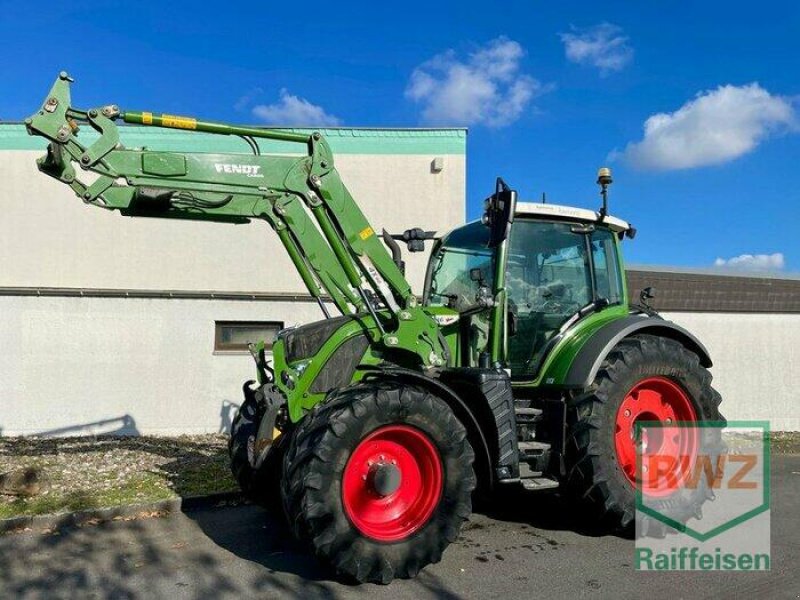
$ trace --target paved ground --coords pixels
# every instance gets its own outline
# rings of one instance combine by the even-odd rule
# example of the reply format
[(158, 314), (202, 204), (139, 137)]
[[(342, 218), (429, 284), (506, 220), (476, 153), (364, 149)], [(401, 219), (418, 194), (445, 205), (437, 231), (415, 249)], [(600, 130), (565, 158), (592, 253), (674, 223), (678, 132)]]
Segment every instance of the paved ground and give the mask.
[(557, 496), (527, 495), (499, 513), (475, 515), (463, 532), (462, 539), (447, 551), (441, 564), (429, 567), (414, 581), (400, 581), (388, 586), (347, 586), (338, 583), (309, 556), (281, 536), (271, 518), (257, 507), (245, 506), (210, 509), (169, 518), (110, 523), (46, 535), (32, 533), (0, 536), (0, 598), (110, 597), (123, 598), (287, 597), (292, 598), (503, 598), (515, 600), (544, 596), (555, 598), (732, 598), (800, 598), (800, 513), (797, 502), (800, 493), (800, 456), (773, 457), (772, 512), (772, 573), (645, 573), (632, 570), (633, 542), (599, 533), (565, 514)]

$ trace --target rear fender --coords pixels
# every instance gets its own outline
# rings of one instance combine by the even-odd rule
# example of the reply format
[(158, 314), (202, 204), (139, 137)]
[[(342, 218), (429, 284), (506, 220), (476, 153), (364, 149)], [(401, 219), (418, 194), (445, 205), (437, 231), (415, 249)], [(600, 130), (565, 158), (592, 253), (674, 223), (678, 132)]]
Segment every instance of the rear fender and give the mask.
[(564, 387), (584, 389), (592, 384), (602, 363), (614, 347), (623, 339), (636, 334), (645, 334), (673, 339), (698, 356), (702, 366), (707, 368), (713, 366), (710, 356), (704, 345), (691, 333), (674, 323), (658, 317), (632, 315), (607, 324), (598, 330), (586, 341), (573, 359), (563, 383)]

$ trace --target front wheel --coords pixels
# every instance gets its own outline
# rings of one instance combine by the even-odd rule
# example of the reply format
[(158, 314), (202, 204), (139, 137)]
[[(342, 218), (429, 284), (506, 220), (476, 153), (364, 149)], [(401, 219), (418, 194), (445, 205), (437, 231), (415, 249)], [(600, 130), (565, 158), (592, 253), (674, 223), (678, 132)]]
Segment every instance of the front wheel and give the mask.
[(438, 562), (444, 549), (457, 538), (461, 525), (471, 512), (471, 497), (476, 481), (472, 465), (474, 456), (464, 428), (445, 402), (419, 387), (395, 382), (362, 383), (334, 392), (325, 403), (315, 408), (298, 426), (291, 439), (284, 463), (283, 496), (285, 509), (297, 537), (310, 543), (318, 557), (344, 575), (360, 582), (389, 583), (394, 578), (411, 578), (429, 563)]

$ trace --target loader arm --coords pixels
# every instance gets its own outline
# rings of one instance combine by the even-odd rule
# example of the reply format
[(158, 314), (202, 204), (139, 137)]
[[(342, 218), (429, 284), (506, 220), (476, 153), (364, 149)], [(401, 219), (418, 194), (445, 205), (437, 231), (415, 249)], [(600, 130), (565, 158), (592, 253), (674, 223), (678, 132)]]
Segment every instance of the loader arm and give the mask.
[[(36, 162), (41, 171), (68, 185), (85, 203), (133, 217), (153, 217), (235, 223), (264, 220), (275, 230), (311, 295), (317, 299), (327, 316), (322, 297), (328, 295), (342, 315), (368, 311), (377, 328), (374, 341), (393, 349), (416, 353), (423, 368), (443, 365), (446, 356), (435, 320), (419, 305), (411, 287), (341, 180), (329, 146), (320, 132), (309, 134), (200, 121), (194, 118), (144, 112), (122, 112), (115, 104), (84, 111), (71, 107), (69, 76), (61, 72), (40, 110), (25, 121), (28, 132), (48, 139), (47, 154)], [(145, 148), (125, 148), (121, 143), (116, 120), (135, 125), (239, 136), (250, 148), (252, 154), (149, 151)], [(277, 140), (297, 143), (304, 156), (261, 156), (258, 140)], [(95, 175), (90, 183), (79, 180), (75, 165)], [(92, 130), (85, 144), (77, 138), (87, 124)]]

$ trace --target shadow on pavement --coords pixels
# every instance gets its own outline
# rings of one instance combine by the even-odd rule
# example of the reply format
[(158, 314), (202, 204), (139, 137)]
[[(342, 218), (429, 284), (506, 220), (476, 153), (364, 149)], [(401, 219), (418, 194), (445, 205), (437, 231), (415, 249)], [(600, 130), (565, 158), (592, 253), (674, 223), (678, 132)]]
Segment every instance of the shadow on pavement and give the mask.
[(477, 501), (474, 510), (495, 520), (510, 523), (525, 524), (544, 531), (571, 531), (584, 536), (597, 537), (613, 536), (632, 539), (633, 531), (625, 532), (615, 531), (595, 518), (594, 514), (583, 505), (555, 492), (528, 492), (519, 488), (501, 489), (488, 499)]
[[(214, 543), (242, 559), (260, 564), (271, 574), (281, 573), (295, 575), (309, 582), (342, 584), (335, 573), (317, 561), (305, 545), (295, 540), (283, 522), (260, 506), (249, 505), (240, 507), (241, 525), (234, 523), (221, 527), (215, 509), (192, 511), (186, 513)], [(540, 531), (543, 540), (550, 541), (545, 533), (549, 531), (571, 531), (591, 537), (613, 536), (612, 532), (592, 520), (585, 510), (581, 511), (556, 494), (526, 492), (522, 490), (508, 490), (495, 495), (488, 501), (482, 501), (476, 508), (477, 512), (502, 523), (525, 525)], [(415, 580), (438, 597), (453, 597), (442, 583), (422, 576), (430, 571), (425, 571)], [(482, 525), (468, 522), (462, 531), (466, 532)]]
[[(187, 512), (186, 516), (194, 521), (212, 542), (241, 559), (259, 564), (266, 569), (266, 575), (260, 580), (259, 589), (279, 591), (282, 597), (309, 598), (335, 598), (346, 596), (392, 597), (433, 598), (448, 600), (456, 600), (463, 597), (451, 590), (442, 579), (428, 570), (422, 572), (412, 581), (396, 581), (390, 586), (384, 586), (343, 582), (331, 569), (321, 564), (303, 544), (295, 540), (283, 522), (260, 506), (249, 505), (238, 507), (238, 520), (224, 528), (219, 521), (220, 514), (214, 509)], [(287, 579), (298, 583), (288, 587), (283, 582), (287, 581), (286, 575), (295, 576)], [(397, 595), (402, 587), (405, 594)]]
[[(116, 521), (83, 527), (68, 527), (50, 532), (0, 536), (0, 597), (26, 598), (95, 597), (132, 598), (174, 596), (178, 598), (238, 597), (323, 598), (359, 597), (438, 598), (453, 600), (460, 597), (436, 569), (426, 569), (413, 581), (397, 582), (389, 587), (343, 585), (331, 570), (321, 565), (302, 545), (294, 540), (282, 523), (260, 506), (243, 504), (192, 510), (172, 518)], [(515, 523), (537, 529), (543, 544), (551, 542), (546, 531), (573, 530), (585, 535), (600, 536), (602, 532), (576, 516), (557, 495), (507, 493), (492, 498), (480, 511), (491, 518), (479, 517), (465, 527), (466, 535), (471, 528), (497, 527)]]
[(293, 574), (310, 581), (325, 581), (336, 580), (335, 573), (318, 562), (305, 545), (296, 540), (281, 519), (267, 512), (266, 508), (256, 505), (238, 506), (241, 518), (239, 522), (220, 523), (219, 514), (215, 508), (184, 512), (186, 516), (197, 524), (206, 536), (218, 546), (245, 560), (258, 563), (267, 568), (269, 573), (279, 572)]
[[(273, 532), (264, 518), (265, 529), (252, 530), (253, 518), (240, 519), (241, 515), (226, 515), (233, 527), (215, 526), (214, 509), (191, 514), (191, 521), (183, 518), (149, 519), (105, 523), (94, 526), (64, 528), (59, 531), (40, 534), (13, 534), (0, 536), (0, 598), (145, 598), (177, 596), (188, 598), (249, 597), (259, 594), (269, 597), (292, 598), (335, 597), (330, 584), (320, 584), (321, 574), (312, 558), (270, 543)], [(244, 559), (264, 565), (268, 569), (251, 569), (243, 576), (231, 568), (232, 558), (199, 534), (192, 521), (214, 533), (213, 541)], [(297, 578), (275, 577), (276, 572), (297, 573)]]

